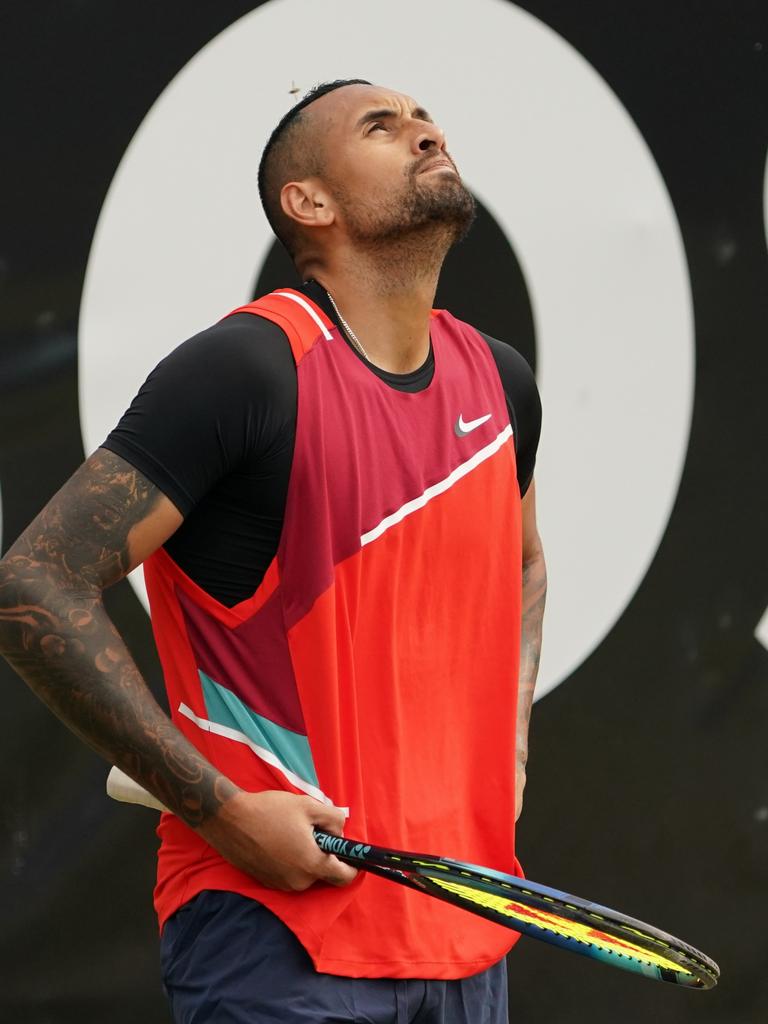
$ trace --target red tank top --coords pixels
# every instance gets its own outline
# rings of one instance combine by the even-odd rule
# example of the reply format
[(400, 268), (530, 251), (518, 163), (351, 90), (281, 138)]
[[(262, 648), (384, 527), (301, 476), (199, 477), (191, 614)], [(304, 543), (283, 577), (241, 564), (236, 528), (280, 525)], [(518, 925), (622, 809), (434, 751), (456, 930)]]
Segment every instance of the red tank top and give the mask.
[[(175, 724), (210, 761), (246, 790), (285, 789), (350, 809), (346, 834), (386, 846), (428, 851), (509, 871), (520, 870), (514, 855), (515, 731), (521, 602), (521, 515), (512, 430), (500, 378), (487, 345), (476, 331), (444, 311), (434, 312), (430, 329), (436, 370), (429, 386), (416, 394), (396, 391), (368, 370), (321, 310), (299, 292), (284, 289), (239, 309), (274, 321), (288, 336), (297, 367), (298, 399), (296, 438), (283, 527), (277, 554), (253, 596), (229, 609), (201, 590), (161, 548), (144, 564), (154, 631)], [(170, 914), (203, 889), (233, 890), (261, 901), (296, 934), (320, 971), (344, 976), (458, 978), (480, 971), (505, 955), (516, 934), (453, 907), (362, 872), (351, 886), (340, 888), (318, 883), (302, 894), (271, 891), (232, 866), (175, 816), (163, 814), (158, 830), (161, 841), (155, 902), (161, 926)]]

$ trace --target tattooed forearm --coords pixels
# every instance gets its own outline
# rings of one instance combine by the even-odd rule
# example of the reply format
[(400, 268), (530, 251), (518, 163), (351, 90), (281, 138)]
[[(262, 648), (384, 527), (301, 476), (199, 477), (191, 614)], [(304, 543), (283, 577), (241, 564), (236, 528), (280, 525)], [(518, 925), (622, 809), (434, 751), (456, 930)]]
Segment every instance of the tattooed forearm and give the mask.
[(124, 576), (133, 566), (131, 537), (160, 501), (160, 492), (146, 478), (113, 453), (100, 449), (82, 466), (36, 518), (0, 562), (0, 651), (51, 710), (91, 747), (135, 778), (191, 825), (199, 825), (212, 816), (237, 789), (196, 751), (157, 704), (103, 607), (102, 590)]
[(542, 634), (542, 623), (545, 604), (547, 582), (545, 559), (539, 547), (536, 554), (523, 565), (523, 592), (521, 646), (516, 739), (518, 760), (524, 766), (528, 755), (528, 732), (534, 692), (540, 658)]

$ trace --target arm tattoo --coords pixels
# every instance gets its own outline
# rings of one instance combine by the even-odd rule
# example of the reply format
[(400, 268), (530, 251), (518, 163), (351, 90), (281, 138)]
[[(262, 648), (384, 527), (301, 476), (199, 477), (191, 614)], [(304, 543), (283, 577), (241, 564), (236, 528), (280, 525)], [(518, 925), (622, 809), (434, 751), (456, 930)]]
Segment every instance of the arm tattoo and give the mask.
[(203, 824), (237, 788), (210, 765), (182, 735), (155, 701), (103, 606), (101, 590), (123, 577), (131, 567), (129, 544), (130, 531), (153, 511), (161, 495), (157, 488), (130, 465), (109, 450), (98, 449), (71, 478), (30, 525), (0, 563), (0, 651), (34, 691), (82, 740), (145, 786), (191, 826)]
[(520, 762), (526, 764), (528, 752), (528, 732), (534, 692), (540, 658), (542, 634), (542, 623), (545, 604), (547, 582), (545, 560), (540, 548), (537, 554), (523, 566), (523, 590), (521, 648), (517, 719), (517, 755)]

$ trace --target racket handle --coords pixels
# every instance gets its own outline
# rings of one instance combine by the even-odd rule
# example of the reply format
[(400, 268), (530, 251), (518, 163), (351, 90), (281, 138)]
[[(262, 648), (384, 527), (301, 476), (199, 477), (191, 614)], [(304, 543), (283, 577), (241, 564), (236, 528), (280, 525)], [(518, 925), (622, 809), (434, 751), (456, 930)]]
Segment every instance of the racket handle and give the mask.
[[(117, 801), (139, 805), (161, 811), (169, 810), (162, 803), (138, 783), (117, 767), (113, 765), (108, 775), (106, 785), (106, 790), (109, 797)], [(340, 857), (354, 864), (354, 859), (345, 855), (346, 851), (345, 847), (349, 845), (342, 838), (314, 828), (314, 837), (319, 847), (325, 852), (335, 852), (332, 847), (337, 846)]]
[(108, 796), (117, 801), (141, 805), (160, 811), (167, 811), (166, 807), (143, 787), (114, 765), (110, 770), (107, 778), (106, 789)]

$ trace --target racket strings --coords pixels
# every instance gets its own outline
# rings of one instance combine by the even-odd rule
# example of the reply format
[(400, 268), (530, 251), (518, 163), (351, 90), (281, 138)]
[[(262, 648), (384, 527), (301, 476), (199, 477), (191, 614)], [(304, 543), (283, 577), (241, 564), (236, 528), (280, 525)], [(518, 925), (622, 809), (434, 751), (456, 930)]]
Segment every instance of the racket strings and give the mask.
[(423, 854), (412, 855), (367, 846), (365, 858), (340, 857), (359, 866), (361, 858), (367, 871), (426, 894), (469, 909), (495, 922), (539, 938), (548, 937), (554, 944), (658, 979), (698, 988), (710, 988), (718, 981), (718, 968), (694, 948), (654, 929), (643, 930), (642, 922), (611, 912), (606, 916), (597, 905), (583, 902), (551, 890), (532, 888), (509, 876), (445, 858), (435, 859)]
[[(433, 861), (419, 860), (410, 862), (410, 870), (457, 896), (459, 901), (484, 906), (493, 913), (494, 919), (513, 918), (522, 930), (534, 929), (551, 932), (571, 944), (597, 948), (613, 957), (623, 958), (692, 978), (704, 975), (713, 982), (718, 975), (694, 948), (681, 943), (675, 948), (662, 937), (617, 920), (610, 920), (596, 911), (516, 884), (506, 883), (504, 879)], [(496, 892), (502, 899), (511, 896), (510, 903), (515, 903), (514, 896), (522, 894), (528, 899), (526, 905), (518, 904), (515, 912), (478, 898), (477, 884), (482, 884), (491, 898)], [(574, 914), (579, 916), (582, 928), (589, 928), (591, 923), (599, 923), (602, 936), (594, 934), (598, 929), (590, 929), (592, 934), (578, 932), (579, 921), (574, 921)], [(537, 905), (544, 914), (551, 914), (557, 920), (531, 920), (531, 909), (535, 910)], [(568, 912), (566, 916), (557, 915), (558, 908)], [(638, 945), (630, 939), (641, 940), (645, 945)], [(617, 942), (626, 945), (625, 949), (618, 948)]]
[[(549, 911), (538, 911), (504, 895), (482, 892), (458, 882), (453, 882), (444, 876), (430, 879), (433, 883), (452, 892), (461, 899), (486, 907), (496, 915), (513, 920), (518, 927), (549, 931), (572, 943), (599, 948), (614, 956), (623, 957), (664, 969), (681, 971), (687, 974), (693, 973), (676, 961), (633, 943), (629, 943), (601, 929), (600, 933), (589, 924), (578, 922)], [(554, 904), (558, 901), (548, 901)]]

